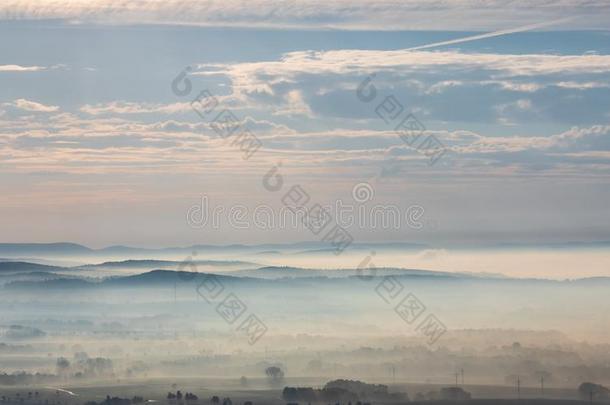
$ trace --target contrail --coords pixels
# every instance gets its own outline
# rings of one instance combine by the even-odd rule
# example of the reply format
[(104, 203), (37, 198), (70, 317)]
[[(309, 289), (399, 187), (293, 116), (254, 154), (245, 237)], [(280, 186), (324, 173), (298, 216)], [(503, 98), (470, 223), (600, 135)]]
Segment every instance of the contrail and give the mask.
[(451, 40), (424, 45), (404, 49), (408, 51), (425, 49), (454, 44), (469, 42), (477, 40), (500, 36), (510, 34), (528, 31), (553, 25), (572, 20), (572, 18), (566, 18), (542, 23), (533, 24), (511, 29), (506, 29), (467, 37)]

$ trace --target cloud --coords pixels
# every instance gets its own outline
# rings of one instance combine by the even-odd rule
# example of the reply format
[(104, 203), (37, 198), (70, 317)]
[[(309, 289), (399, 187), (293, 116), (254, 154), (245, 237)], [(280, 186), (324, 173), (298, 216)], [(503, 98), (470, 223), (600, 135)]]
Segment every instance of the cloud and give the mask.
[[(333, 172), (340, 176), (385, 170), (385, 177), (402, 175), (401, 166), (412, 172), (427, 173), (430, 169), (425, 156), (406, 145), (393, 130), (337, 129), (326, 131), (297, 131), (279, 123), (246, 116), (242, 121), (263, 144), (255, 159), (240, 165), (239, 151), (232, 147), (230, 141), (217, 137), (206, 122), (187, 122), (175, 119), (157, 122), (144, 122), (98, 116), (86, 119), (67, 113), (48, 116), (44, 122), (29, 119), (3, 122), (0, 131), (4, 136), (0, 151), (14, 171), (27, 172), (45, 170), (79, 173), (83, 169), (89, 173), (108, 172), (148, 173), (161, 171), (179, 173), (213, 169), (225, 173), (252, 175), (264, 170), (279, 159), (290, 159), (295, 174), (308, 175), (315, 171), (342, 168)], [(521, 135), (502, 136), (461, 130), (428, 130), (425, 135), (434, 135), (447, 147), (447, 153), (440, 164), (445, 165), (456, 176), (483, 171), (489, 175), (506, 176), (518, 171), (536, 174), (559, 175), (569, 172), (585, 176), (591, 176), (610, 171), (610, 126), (598, 125), (587, 127), (577, 127), (551, 136)], [(511, 107), (527, 111), (533, 107), (526, 98)]]
[(47, 69), (45, 67), (37, 66), (26, 66), (16, 65), (12, 64), (14, 65), (0, 65), (0, 72), (30, 72), (43, 70)]
[(556, 84), (558, 87), (570, 89), (577, 89), (581, 90), (606, 88), (610, 88), (610, 83), (606, 82), (587, 82), (565, 81), (561, 81)]
[[(610, 96), (610, 86), (603, 85), (610, 79), (610, 55), (585, 54), (581, 55), (468, 53), (454, 51), (364, 50), (334, 50), (325, 52), (305, 51), (285, 53), (278, 59), (254, 62), (198, 65), (194, 75), (219, 76), (230, 81), (232, 93), (228, 96), (236, 107), (256, 109), (274, 115), (304, 115), (308, 117), (348, 119), (375, 119), (374, 106), (362, 103), (355, 96), (355, 91), (366, 77), (371, 77), (381, 99), (387, 95), (400, 95), (404, 107), (412, 111), (420, 111), (427, 121), (517, 124), (528, 122), (557, 122), (569, 125), (589, 125), (607, 121), (608, 110), (601, 100)], [(526, 109), (523, 99), (529, 101)]]
[[(149, 155), (151, 149), (167, 151), (172, 161), (192, 162), (214, 151), (222, 152), (214, 160), (222, 167), (235, 166), (224, 159), (233, 156), (230, 145), (217, 137), (208, 122), (172, 120), (148, 123), (110, 118), (79, 119), (71, 115), (59, 114), (52, 121), (61, 126), (55, 129), (43, 126), (39, 129), (28, 128), (12, 145), (22, 150), (33, 148), (67, 149), (80, 151), (99, 149), (121, 151), (137, 162)], [(610, 126), (572, 127), (572, 129), (552, 136), (520, 135), (502, 136), (465, 131), (427, 130), (426, 134), (433, 134), (447, 147), (448, 155), (447, 163), (456, 167), (457, 172), (478, 168), (507, 168), (550, 173), (569, 164), (571, 171), (596, 172), (610, 168)], [(352, 170), (397, 164), (426, 164), (426, 157), (404, 144), (391, 127), (386, 130), (340, 129), (328, 131), (297, 131), (277, 122), (245, 116), (240, 122), (262, 140), (263, 146), (259, 155), (267, 159), (289, 158), (299, 162), (301, 170), (325, 167), (342, 167)], [(100, 110), (131, 113), (142, 112), (175, 111), (177, 107), (158, 104), (142, 105), (138, 103), (116, 102), (98, 106)], [(513, 102), (500, 104), (498, 113), (509, 121), (520, 114), (524, 117), (537, 112), (537, 107), (530, 98), (520, 98)], [(445, 83), (452, 87), (459, 83), (452, 83)]]
[(291, 90), (286, 93), (284, 97), (285, 102), (285, 107), (280, 108), (273, 113), (276, 115), (299, 115), (308, 117), (312, 117), (312, 112), (309, 106), (303, 98), (303, 94), (298, 90)]
[(80, 111), (93, 115), (110, 114), (140, 114), (161, 113), (168, 114), (179, 113), (193, 110), (190, 103), (175, 103), (167, 104), (143, 103), (119, 101), (113, 101), (115, 102), (104, 103), (100, 103), (93, 105), (88, 104), (81, 107)]
[(566, 26), (572, 29), (606, 29), (610, 7), (605, 0), (565, 0), (543, 1), (516, 0), (509, 2), (498, 0), (439, 0), (432, 2), (425, 0), (336, 0), (331, 2), (320, 0), (303, 0), (296, 2), (279, 2), (272, 0), (213, 0), (202, 2), (195, 0), (138, 0), (127, 3), (122, 0), (30, 0), (12, 1), (0, 2), (0, 14), (11, 19), (61, 19), (115, 23), (155, 23), (227, 26), (320, 27), (328, 27), (348, 29), (362, 29), (403, 30), (407, 29), (480, 30), (508, 30), (512, 27), (528, 24), (533, 24), (565, 17), (582, 16), (580, 20)]
[(441, 93), (446, 89), (452, 87), (460, 86), (464, 84), (464, 82), (463, 81), (453, 80), (446, 80), (434, 84), (427, 89), (426, 93), (430, 94), (437, 93)]
[(18, 99), (8, 103), (3, 103), (4, 106), (11, 107), (21, 110), (25, 111), (34, 112), (40, 112), (49, 113), (59, 111), (59, 106), (47, 105), (33, 101), (24, 99)]
[(515, 92), (528, 93), (536, 92), (545, 87), (545, 84), (541, 83), (529, 82), (520, 82), (505, 80), (487, 80), (479, 82), (482, 85), (499, 85), (502, 89)]
[(298, 75), (336, 74), (341, 75), (387, 72), (422, 72), (430, 69), (455, 71), (464, 69), (493, 71), (500, 76), (527, 76), (588, 73), (610, 73), (610, 55), (567, 55), (527, 54), (523, 55), (482, 53), (465, 53), (453, 51), (440, 51), (436, 52), (400, 50), (387, 51), (381, 50), (333, 50), (324, 52), (306, 51), (285, 53), (280, 60), (219, 65), (200, 64), (201, 74), (210, 74), (211, 69), (216, 69), (215, 74), (226, 75), (232, 79), (234, 86), (245, 86), (250, 92), (264, 88), (269, 91), (269, 84), (293, 82)]

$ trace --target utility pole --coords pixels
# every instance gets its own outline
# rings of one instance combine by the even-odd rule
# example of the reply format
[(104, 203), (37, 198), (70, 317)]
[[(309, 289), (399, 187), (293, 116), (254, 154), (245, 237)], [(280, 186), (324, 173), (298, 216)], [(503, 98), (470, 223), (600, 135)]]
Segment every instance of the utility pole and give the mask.
[(520, 378), (521, 377), (517, 376), (517, 387), (518, 399), (520, 399)]
[(463, 387), (464, 384), (464, 370), (465, 369), (461, 368), (461, 381)]
[(458, 379), (459, 373), (456, 372), (455, 375), (455, 386), (458, 387)]
[(544, 376), (541, 376), (541, 394), (543, 398), (544, 396)]
[(393, 383), (395, 383), (396, 382), (395, 377), (395, 367), (396, 366), (392, 365), (392, 375)]

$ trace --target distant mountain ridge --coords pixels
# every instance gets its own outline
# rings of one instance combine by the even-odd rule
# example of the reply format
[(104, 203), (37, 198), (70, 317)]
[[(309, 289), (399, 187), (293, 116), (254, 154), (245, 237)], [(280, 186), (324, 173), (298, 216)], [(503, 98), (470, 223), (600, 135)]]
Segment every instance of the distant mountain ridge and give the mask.
[(112, 268), (132, 268), (136, 269), (141, 268), (155, 268), (160, 269), (163, 267), (173, 267), (177, 269), (181, 267), (187, 267), (191, 264), (205, 266), (225, 266), (244, 265), (259, 266), (258, 264), (237, 260), (201, 260), (179, 261), (166, 260), (146, 259), (130, 259), (128, 260), (103, 262), (99, 264), (89, 264), (80, 266), (76, 266), (81, 269)]
[(267, 266), (254, 269), (239, 270), (229, 273), (232, 275), (245, 276), (257, 278), (308, 277), (331, 277), (335, 278), (346, 277), (351, 277), (360, 275), (369, 276), (373, 274), (378, 277), (395, 275), (402, 276), (423, 276), (432, 277), (436, 276), (441, 277), (476, 277), (472, 274), (412, 269), (394, 268), (389, 267), (385, 268), (377, 268), (373, 271), (369, 269), (361, 271), (357, 269), (313, 269), (285, 266)]
[(257, 284), (261, 285), (266, 284), (271, 285), (279, 283), (287, 285), (298, 285), (304, 283), (322, 283), (351, 282), (357, 280), (362, 280), (360, 276), (374, 277), (378, 279), (391, 276), (404, 282), (415, 281), (448, 282), (505, 283), (512, 285), (521, 283), (559, 285), (564, 284), (602, 286), (610, 286), (610, 277), (597, 277), (569, 280), (560, 280), (500, 277), (460, 273), (439, 272), (423, 270), (388, 268), (382, 268), (373, 274), (367, 270), (363, 275), (356, 269), (330, 270), (305, 269), (290, 267), (263, 267), (258, 269), (227, 272), (197, 272), (156, 269), (139, 274), (107, 277), (101, 280), (94, 280), (84, 277), (70, 276), (52, 273), (27, 273), (30, 279), (10, 281), (5, 284), (5, 288), (23, 289), (93, 287), (153, 287), (159, 285), (171, 285), (178, 283), (203, 281), (205, 277), (211, 276), (224, 283), (233, 283), (246, 286)]
[[(0, 257), (11, 257), (28, 255), (35, 256), (39, 255), (46, 256), (52, 256), (79, 255), (83, 256), (94, 255), (112, 255), (145, 254), (152, 255), (156, 253), (177, 253), (189, 255), (193, 252), (214, 250), (219, 251), (252, 252), (256, 253), (263, 252), (278, 251), (283, 249), (294, 250), (300, 253), (322, 251), (328, 250), (328, 244), (320, 242), (273, 243), (253, 245), (240, 244), (222, 245), (206, 245), (202, 244), (180, 247), (146, 248), (117, 245), (98, 249), (93, 249), (79, 244), (64, 242), (58, 243), (0, 243)], [(405, 249), (424, 249), (426, 245), (411, 243), (381, 243), (377, 244), (355, 243), (349, 248), (354, 249), (367, 249), (373, 246), (380, 248), (394, 249), (398, 248)]]
[(45, 272), (64, 271), (69, 270), (69, 268), (63, 267), (40, 264), (27, 262), (15, 261), (13, 262), (9, 261), (4, 262), (0, 262), (0, 274), (14, 273), (33, 272)]
[(61, 242), (57, 243), (0, 243), (0, 256), (9, 256), (37, 254), (41, 255), (68, 254), (78, 255), (81, 254), (87, 254), (93, 252), (93, 250), (85, 246), (73, 243)]
[[(0, 243), (0, 256), (5, 260), (17, 257), (31, 256), (38, 258), (42, 257), (75, 256), (146, 255), (152, 258), (158, 254), (179, 254), (188, 256), (197, 251), (239, 252), (277, 254), (282, 254), (292, 250), (289, 254), (298, 255), (325, 253), (329, 251), (328, 243), (314, 242), (270, 243), (249, 245), (245, 244), (216, 245), (204, 244), (198, 244), (190, 246), (154, 248), (133, 247), (120, 245), (109, 246), (101, 249), (95, 249), (79, 244), (67, 242), (49, 243)], [(524, 243), (503, 243), (481, 246), (453, 245), (449, 247), (457, 249), (537, 249), (591, 249), (610, 248), (610, 241), (592, 241), (590, 242), (568, 242), (528, 244)], [(376, 250), (418, 250), (434, 248), (441, 248), (445, 246), (430, 246), (425, 244), (404, 242), (389, 242), (387, 243), (353, 243), (349, 248), (354, 251), (375, 249)]]

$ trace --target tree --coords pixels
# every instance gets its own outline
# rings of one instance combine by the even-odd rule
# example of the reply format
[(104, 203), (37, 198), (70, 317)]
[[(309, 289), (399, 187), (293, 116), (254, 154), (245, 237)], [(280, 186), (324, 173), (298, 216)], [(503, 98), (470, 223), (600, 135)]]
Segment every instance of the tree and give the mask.
[(440, 390), (440, 396), (442, 400), (456, 401), (459, 400), (471, 400), (471, 394), (460, 387), (447, 387)]
[(607, 388), (601, 385), (589, 382), (584, 382), (579, 386), (578, 391), (581, 398), (585, 400), (605, 400), (610, 399), (610, 390)]
[(70, 367), (70, 362), (65, 358), (63, 357), (59, 357), (61, 358), (58, 358), (56, 363), (57, 373), (61, 376), (65, 376), (65, 375), (68, 371)]
[(284, 373), (279, 367), (275, 366), (271, 366), (271, 367), (266, 368), (265, 373), (272, 384), (276, 385), (281, 383), (283, 381), (284, 377)]
[(218, 396), (213, 396), (211, 399), (211, 403), (214, 404), (219, 404), (220, 400)]

